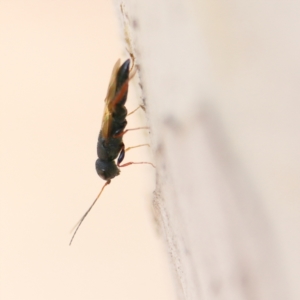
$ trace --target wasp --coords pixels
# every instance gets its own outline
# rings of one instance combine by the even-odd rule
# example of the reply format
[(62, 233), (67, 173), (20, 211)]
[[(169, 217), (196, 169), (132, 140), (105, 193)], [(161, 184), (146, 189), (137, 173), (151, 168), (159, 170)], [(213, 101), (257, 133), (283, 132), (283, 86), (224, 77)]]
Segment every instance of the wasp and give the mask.
[(110, 183), (112, 179), (120, 174), (120, 168), (134, 164), (149, 164), (155, 166), (149, 162), (130, 162), (123, 164), (121, 164), (125, 156), (125, 152), (130, 149), (142, 146), (150, 146), (147, 144), (143, 144), (125, 149), (125, 146), (123, 142), (123, 135), (129, 131), (141, 129), (148, 129), (148, 127), (141, 127), (125, 130), (127, 123), (126, 117), (135, 112), (140, 107), (144, 109), (145, 108), (141, 105), (129, 114), (127, 114), (127, 110), (125, 106), (127, 98), (129, 82), (136, 72), (133, 71), (134, 63), (134, 59), (130, 69), (130, 59), (127, 59), (121, 66), (120, 59), (114, 65), (105, 100), (105, 108), (101, 128), (98, 139), (97, 148), (97, 154), (98, 158), (95, 163), (97, 174), (106, 181), (93, 203), (76, 225), (76, 228), (70, 242), (71, 244), (80, 226), (101, 195), (105, 187)]

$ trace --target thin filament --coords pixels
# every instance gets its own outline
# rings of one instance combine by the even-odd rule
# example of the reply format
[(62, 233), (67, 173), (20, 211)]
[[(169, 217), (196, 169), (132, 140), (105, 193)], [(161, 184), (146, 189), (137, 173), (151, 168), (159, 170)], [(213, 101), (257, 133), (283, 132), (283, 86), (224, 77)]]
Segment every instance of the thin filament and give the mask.
[(78, 224), (73, 235), (69, 244), (70, 245), (71, 245), (74, 238), (79, 228), (84, 220), (95, 204), (101, 195), (105, 187), (109, 184), (110, 184), (110, 180), (108, 180), (104, 185), (100, 191), (96, 198), (90, 207), (79, 221), (77, 224)]

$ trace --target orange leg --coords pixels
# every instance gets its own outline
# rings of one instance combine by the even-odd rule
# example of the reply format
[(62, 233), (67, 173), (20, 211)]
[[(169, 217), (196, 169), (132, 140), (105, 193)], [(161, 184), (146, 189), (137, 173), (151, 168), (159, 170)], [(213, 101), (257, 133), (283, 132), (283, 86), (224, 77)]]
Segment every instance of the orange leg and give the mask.
[(127, 113), (127, 117), (132, 114), (140, 108), (142, 108), (145, 112), (145, 106), (143, 105), (139, 105), (138, 107), (128, 114)]
[(129, 162), (121, 165), (122, 162), (125, 156), (125, 151), (130, 149), (146, 145), (149, 146), (148, 144), (138, 145), (139, 146), (130, 147), (125, 150), (124, 148), (124, 144), (122, 144), (122, 148), (120, 152), (119, 156), (117, 160), (117, 166), (119, 167), (123, 167), (128, 166), (134, 164), (149, 164), (153, 166), (155, 169), (155, 167), (152, 163), (148, 162)]
[(136, 71), (134, 71), (134, 74), (133, 71), (133, 69), (135, 65), (135, 58), (133, 54), (134, 53), (131, 53), (126, 47), (126, 49), (130, 56), (132, 61), (132, 65), (130, 69), (130, 73), (132, 74), (133, 73), (133, 76), (130, 77), (132, 78), (135, 74)]
[(113, 136), (115, 138), (119, 138), (123, 136), (123, 135), (129, 131), (132, 131), (142, 129), (149, 129), (149, 127), (137, 127), (139, 128), (128, 129)]
[(150, 147), (150, 145), (148, 144), (142, 144), (140, 145), (134, 146), (126, 148), (125, 151), (126, 152), (132, 149), (144, 146), (146, 146)]
[(134, 164), (148, 164), (155, 168), (155, 167), (152, 163), (148, 162), (130, 162), (126, 163), (122, 165), (118, 165), (118, 167), (124, 167)]

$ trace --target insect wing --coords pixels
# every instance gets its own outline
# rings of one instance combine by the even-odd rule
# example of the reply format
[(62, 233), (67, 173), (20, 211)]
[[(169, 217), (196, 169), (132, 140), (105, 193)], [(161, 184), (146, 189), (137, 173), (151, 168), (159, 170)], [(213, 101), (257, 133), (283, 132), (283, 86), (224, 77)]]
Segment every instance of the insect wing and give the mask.
[[(113, 69), (110, 80), (107, 93), (105, 100), (107, 102), (110, 102), (113, 98), (115, 95), (116, 88), (117, 82), (117, 74), (120, 68), (120, 59), (118, 59), (113, 68)], [(106, 103), (108, 104), (110, 103)]]
[(116, 89), (117, 81), (117, 74), (119, 70), (120, 66), (120, 58), (115, 64), (113, 69), (108, 88), (107, 94), (105, 100), (105, 107), (104, 114), (102, 120), (102, 124), (101, 129), (103, 137), (107, 138), (109, 134), (112, 117), (111, 113), (112, 113), (109, 108), (111, 107), (111, 103), (114, 98)]

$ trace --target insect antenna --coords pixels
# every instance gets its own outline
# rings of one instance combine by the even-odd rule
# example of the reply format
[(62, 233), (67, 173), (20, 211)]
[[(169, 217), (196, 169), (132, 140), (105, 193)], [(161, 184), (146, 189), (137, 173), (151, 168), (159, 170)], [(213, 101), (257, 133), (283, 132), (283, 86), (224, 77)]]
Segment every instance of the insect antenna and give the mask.
[(84, 220), (95, 204), (101, 195), (105, 187), (109, 184), (110, 184), (111, 180), (108, 180), (103, 186), (96, 198), (92, 204), (86, 212), (82, 217), (77, 223), (75, 226), (76, 226), (75, 232), (74, 233), (69, 244), (70, 245), (71, 245), (74, 238), (79, 228)]

